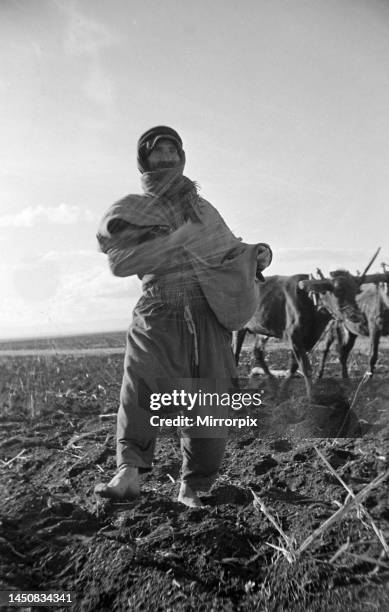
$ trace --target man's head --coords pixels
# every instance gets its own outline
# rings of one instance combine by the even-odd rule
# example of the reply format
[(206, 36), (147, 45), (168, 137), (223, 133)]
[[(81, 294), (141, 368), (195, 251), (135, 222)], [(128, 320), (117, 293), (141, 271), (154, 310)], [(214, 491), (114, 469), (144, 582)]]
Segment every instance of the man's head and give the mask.
[(165, 126), (157, 126), (144, 133), (140, 138), (137, 145), (137, 157), (138, 167), (141, 173), (165, 168), (169, 168), (185, 164), (185, 153), (182, 147), (182, 140), (176, 131), (169, 127)]

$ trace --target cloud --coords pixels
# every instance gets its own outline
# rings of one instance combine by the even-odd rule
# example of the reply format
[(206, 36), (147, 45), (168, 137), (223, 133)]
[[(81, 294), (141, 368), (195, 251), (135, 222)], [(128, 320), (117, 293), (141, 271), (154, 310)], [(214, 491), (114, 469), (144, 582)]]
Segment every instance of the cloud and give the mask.
[(125, 279), (116, 277), (111, 274), (106, 263), (101, 261), (95, 265), (80, 271), (74, 268), (63, 273), (60, 287), (57, 296), (59, 301), (66, 300), (70, 300), (75, 303), (92, 305), (96, 298), (106, 299), (111, 300), (112, 297), (130, 297), (140, 296), (140, 283), (132, 279)]
[(94, 222), (95, 218), (91, 211), (87, 209), (82, 209), (77, 206), (65, 204), (61, 204), (55, 207), (47, 207), (39, 205), (35, 207), (29, 206), (18, 213), (14, 214), (3, 215), (0, 219), (0, 227), (31, 227), (43, 221), (53, 224), (64, 225), (69, 225), (81, 222)]
[(34, 262), (29, 264), (15, 266), (13, 273), (13, 279), (14, 287), (18, 296), (27, 302), (36, 301), (47, 301), (55, 296), (59, 286), (60, 280), (60, 272), (59, 267), (54, 263), (41, 261), (38, 263)]
[(108, 109), (114, 104), (115, 90), (113, 82), (109, 72), (104, 70), (101, 53), (107, 49), (119, 43), (117, 32), (113, 32), (103, 24), (81, 12), (74, 1), (62, 0), (56, 0), (57, 7), (67, 16), (67, 26), (64, 43), (64, 49), (67, 54), (85, 59), (87, 63), (87, 73), (84, 81), (83, 90), (90, 100), (99, 106)]
[(95, 252), (86, 250), (50, 251), (41, 257), (9, 266), (0, 264), (0, 283), (3, 289), (0, 299), (0, 336), (6, 337), (23, 335), (36, 336), (45, 333), (55, 334), (74, 331), (96, 330), (108, 328), (125, 329), (129, 324), (131, 317), (131, 311), (141, 294), (141, 284), (138, 278), (117, 278), (111, 274), (104, 256)]
[(65, 41), (65, 50), (70, 54), (78, 56), (88, 55), (95, 56), (100, 50), (111, 46), (118, 43), (117, 36), (112, 33), (104, 24), (86, 15), (79, 10), (74, 1), (64, 0), (56, 0), (55, 3), (60, 10), (65, 13), (68, 19), (68, 24), (67, 33)]
[(84, 249), (64, 251), (49, 251), (38, 260), (44, 265), (57, 265), (61, 272), (61, 284), (59, 298), (71, 299), (90, 302), (96, 299), (129, 298), (139, 297), (141, 293), (141, 281), (135, 276), (124, 278), (114, 276), (109, 269), (106, 256), (96, 251)]

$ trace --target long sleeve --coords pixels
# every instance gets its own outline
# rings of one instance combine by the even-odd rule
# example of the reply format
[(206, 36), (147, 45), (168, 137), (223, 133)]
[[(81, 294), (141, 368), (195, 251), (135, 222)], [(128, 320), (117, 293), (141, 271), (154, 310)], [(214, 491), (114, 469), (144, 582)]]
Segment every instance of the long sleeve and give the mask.
[(114, 275), (124, 277), (133, 275), (156, 274), (160, 273), (167, 274), (182, 267), (183, 249), (180, 245), (175, 244), (171, 234), (167, 233), (162, 234), (160, 229), (151, 227), (147, 228), (141, 228), (128, 224), (127, 229), (114, 233), (110, 238), (104, 237), (103, 241), (99, 240), (101, 250), (107, 254), (110, 268)]
[(151, 274), (164, 275), (190, 269), (193, 263), (198, 261), (199, 256), (204, 262), (211, 263), (222, 260), (226, 254), (240, 244), (240, 240), (234, 236), (214, 207), (204, 200), (201, 200), (201, 222), (188, 221), (174, 231), (170, 231), (168, 224), (151, 226), (133, 224), (129, 216), (120, 215), (123, 210), (116, 208), (111, 216), (107, 215), (97, 236), (101, 250), (107, 254), (111, 271), (118, 276), (125, 276)]

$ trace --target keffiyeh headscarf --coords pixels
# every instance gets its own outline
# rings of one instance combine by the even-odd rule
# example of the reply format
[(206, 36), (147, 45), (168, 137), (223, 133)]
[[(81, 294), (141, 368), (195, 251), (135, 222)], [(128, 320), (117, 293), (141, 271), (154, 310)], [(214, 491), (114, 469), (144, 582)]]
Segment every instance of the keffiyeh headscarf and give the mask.
[[(139, 139), (137, 145), (137, 159), (138, 167), (142, 175), (141, 182), (145, 195), (158, 198), (158, 203), (163, 205), (173, 226), (177, 227), (187, 220), (200, 221), (196, 210), (198, 203), (198, 185), (183, 175), (186, 160), (181, 137), (175, 130), (167, 126), (157, 126), (145, 132)], [(171, 140), (175, 144), (181, 163), (172, 168), (166, 168), (150, 171), (148, 161), (148, 157), (157, 143), (161, 139)]]
[(146, 131), (139, 139), (137, 145), (137, 159), (138, 169), (142, 174), (149, 171), (148, 157), (159, 140), (164, 139), (171, 140), (176, 146), (178, 154), (183, 165), (185, 165), (185, 153), (183, 149), (183, 145), (182, 140), (178, 133), (173, 129), (167, 126), (156, 126)]
[(199, 197), (197, 184), (183, 175), (184, 163), (172, 168), (156, 170), (142, 173), (141, 182), (145, 195), (157, 198), (160, 205), (166, 206), (169, 216), (172, 216), (172, 223), (176, 228), (184, 221), (191, 220), (195, 222), (200, 221), (197, 211)]

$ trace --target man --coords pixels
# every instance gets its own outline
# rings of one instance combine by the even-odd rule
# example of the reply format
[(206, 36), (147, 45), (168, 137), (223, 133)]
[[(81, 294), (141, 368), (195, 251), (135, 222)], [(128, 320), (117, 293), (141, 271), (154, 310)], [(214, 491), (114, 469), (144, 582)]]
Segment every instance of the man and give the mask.
[[(217, 211), (205, 200), (199, 196), (196, 184), (183, 175), (185, 155), (181, 138), (175, 130), (166, 126), (157, 126), (144, 133), (138, 141), (138, 162), (144, 195), (130, 195), (112, 206), (103, 219), (97, 235), (101, 250), (107, 254), (111, 270), (117, 276), (138, 275), (142, 280), (143, 295), (135, 307), (128, 334), (117, 426), (117, 460), (118, 472), (108, 484), (95, 486), (95, 492), (101, 496), (118, 499), (135, 498), (140, 494), (139, 473), (151, 469), (156, 434), (150, 420), (150, 398), (152, 394), (199, 388), (214, 391), (228, 391), (236, 370), (231, 347), (230, 329), (235, 329), (241, 319), (248, 320), (247, 304), (251, 313), (255, 311), (255, 268), (259, 273), (271, 262), (271, 249), (266, 245), (246, 245), (233, 235)], [(214, 434), (202, 428), (181, 428), (182, 480), (178, 499), (187, 506), (202, 505), (197, 492), (210, 489), (223, 458), (227, 432)], [(247, 295), (238, 295), (237, 285), (247, 275)], [(231, 282), (233, 287), (228, 301)]]

